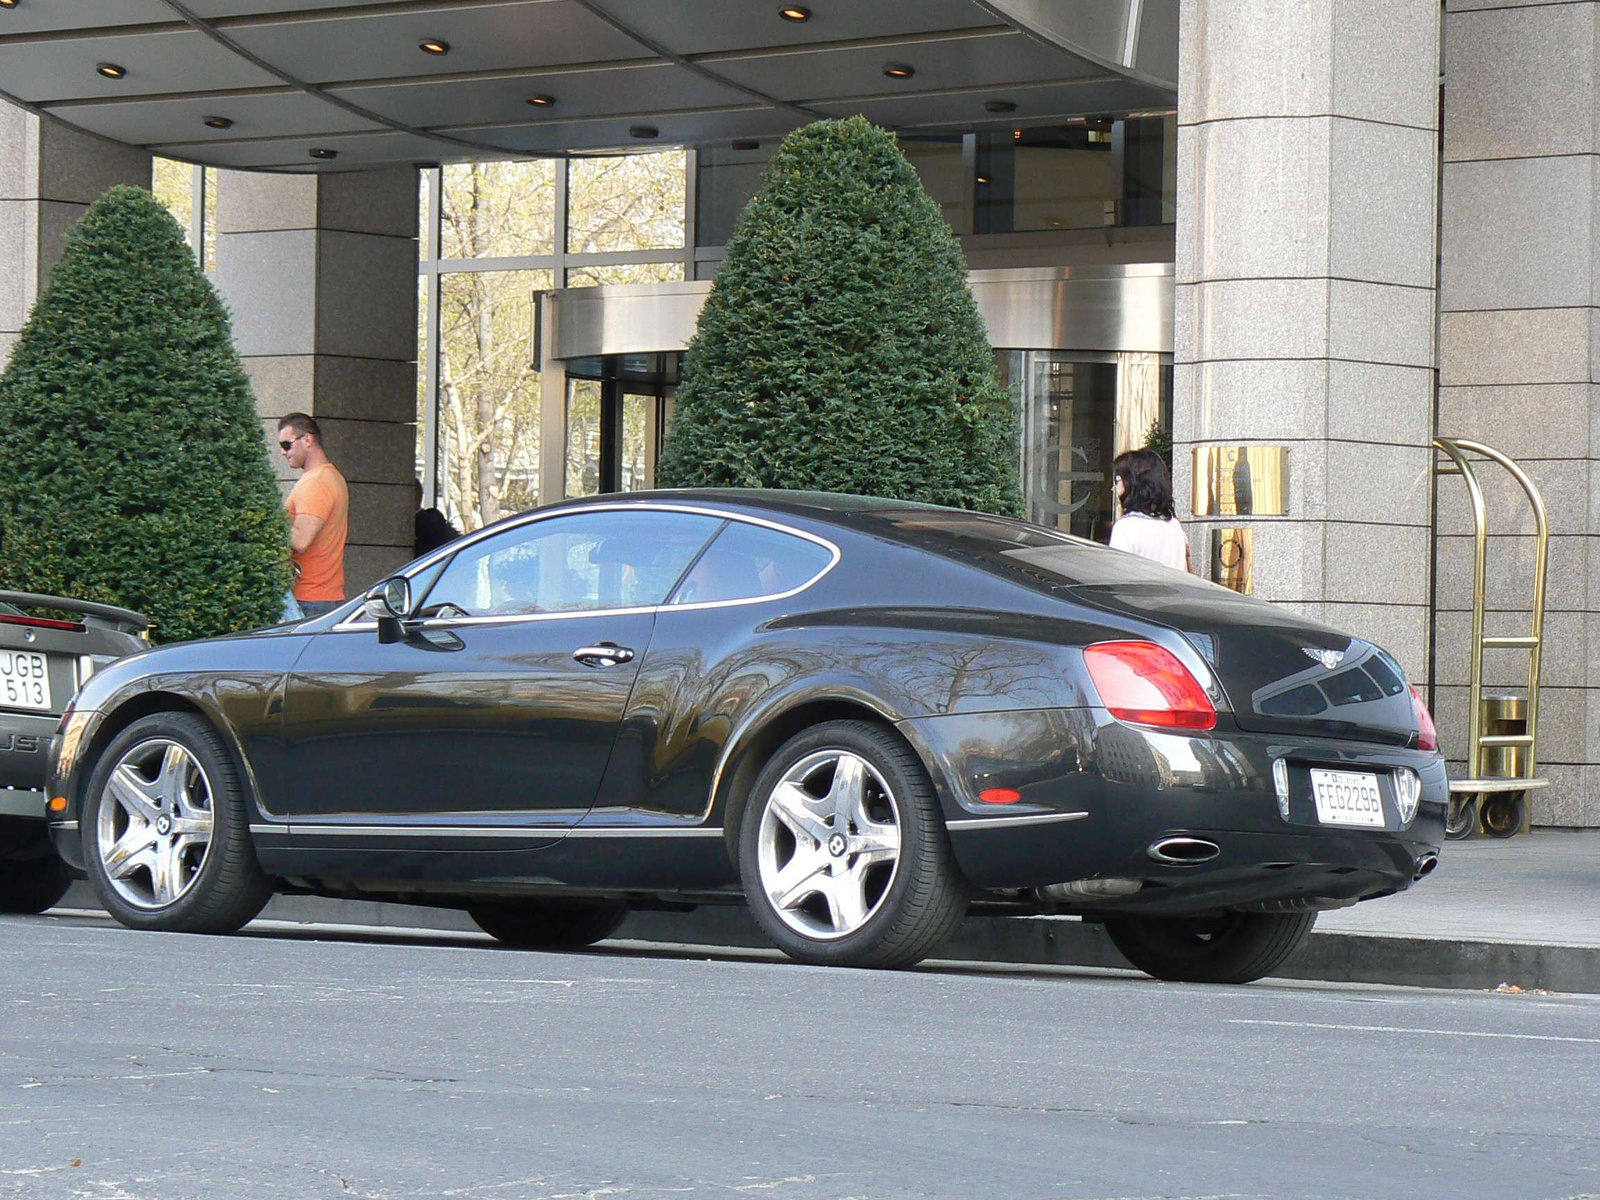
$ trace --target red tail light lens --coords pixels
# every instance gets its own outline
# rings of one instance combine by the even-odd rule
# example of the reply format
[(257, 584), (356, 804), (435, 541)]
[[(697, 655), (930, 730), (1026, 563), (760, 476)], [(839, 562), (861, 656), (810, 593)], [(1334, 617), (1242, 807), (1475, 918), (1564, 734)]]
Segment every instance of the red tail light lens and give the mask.
[(1164, 648), (1152, 642), (1132, 641), (1098, 643), (1084, 649), (1086, 666), (1103, 703), (1115, 718), (1132, 723), (1184, 729), (1209, 730), (1216, 726), (1216, 709), (1202, 686), (1176, 656)]
[(79, 622), (35, 617), (23, 615), (0, 614), (0, 623), (50, 629), (83, 632), (86, 626)]
[(1438, 750), (1438, 742), (1435, 724), (1416, 686), (1411, 684), (1410, 690), (1413, 702), (1414, 714), (1418, 727), (1418, 748), (1424, 750)]

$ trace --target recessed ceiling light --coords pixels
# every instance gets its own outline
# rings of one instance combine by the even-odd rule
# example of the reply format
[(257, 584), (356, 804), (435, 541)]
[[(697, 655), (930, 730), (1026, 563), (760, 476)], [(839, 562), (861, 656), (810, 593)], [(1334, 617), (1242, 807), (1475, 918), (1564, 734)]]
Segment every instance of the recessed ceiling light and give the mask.
[(309, 150), (310, 157), (322, 160), (331, 160), (336, 158), (338, 154), (336, 150), (325, 148), (313, 148)]
[(0, 8), (11, 9), (15, 8), (17, 6), (18, 0), (0, 0)]
[(657, 126), (641, 124), (628, 127), (630, 136), (640, 139), (652, 139), (660, 136)]
[(533, 94), (526, 97), (526, 103), (531, 106), (546, 108), (553, 106), (556, 102), (553, 96), (546, 94)]
[(976, 178), (976, 182), (981, 185), (985, 185), (991, 183), (991, 177), (984, 175), (978, 175)]
[(888, 63), (881, 69), (886, 76), (897, 79), (908, 79), (915, 75), (915, 69), (911, 65), (902, 63)]
[(119, 80), (125, 77), (127, 73), (126, 68), (114, 63), (103, 62), (96, 65), (96, 72), (107, 79)]
[(439, 39), (424, 39), (419, 44), (419, 49), (428, 54), (439, 56), (447, 54), (451, 48), (449, 43)]
[(999, 99), (993, 99), (985, 102), (984, 107), (987, 112), (1001, 114), (1015, 112), (1018, 106), (1015, 102)]
[(796, 5), (780, 8), (779, 14), (783, 19), (796, 23), (803, 23), (809, 20), (812, 14), (808, 8)]
[(223, 116), (215, 115), (203, 117), (203, 124), (210, 128), (220, 130), (225, 130), (231, 128), (234, 123), (232, 119)]

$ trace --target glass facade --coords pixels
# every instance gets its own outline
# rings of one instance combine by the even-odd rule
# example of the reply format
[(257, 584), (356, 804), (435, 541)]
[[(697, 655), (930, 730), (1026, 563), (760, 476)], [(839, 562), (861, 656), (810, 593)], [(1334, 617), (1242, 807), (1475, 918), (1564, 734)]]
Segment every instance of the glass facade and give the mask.
[(152, 193), (170, 211), (184, 229), (186, 239), (192, 249), (198, 247), (197, 253), (203, 270), (209, 273), (216, 269), (216, 220), (217, 170), (155, 156), (152, 160)]
[[(654, 486), (655, 462), (671, 412), (681, 355), (621, 355), (565, 365), (563, 474), (555, 487), (540, 487), (541, 411), (547, 401), (534, 357), (535, 295), (547, 289), (670, 282), (709, 275), (780, 142), (751, 139), (725, 145), (633, 155), (449, 166), (422, 171), (418, 466), (432, 497), (461, 529), (469, 530), (545, 499)], [(903, 136), (900, 145), (954, 231), (975, 236), (1171, 224), (1175, 184), (1175, 117), (1153, 113), (1123, 120), (1083, 121), (979, 133)], [(1113, 517), (1108, 464), (1118, 450), (1143, 444), (1153, 425), (1170, 430), (1171, 368), (1162, 356), (1018, 350), (996, 356), (1020, 404), (1024, 483), (1033, 520), (1103, 539)]]

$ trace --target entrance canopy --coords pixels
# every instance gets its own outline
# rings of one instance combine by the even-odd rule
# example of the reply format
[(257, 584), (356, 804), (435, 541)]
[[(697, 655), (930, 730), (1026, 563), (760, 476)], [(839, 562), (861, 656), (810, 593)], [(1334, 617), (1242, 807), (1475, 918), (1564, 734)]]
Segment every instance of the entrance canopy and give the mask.
[(86, 131), (171, 157), (223, 167), (309, 170), (554, 154), (776, 136), (817, 118), (861, 114), (889, 128), (927, 132), (984, 130), (1170, 108), (1175, 100), (1178, 0), (806, 0), (427, 0), (375, 3), (358, 0), (20, 0), (0, 10), (0, 96)]

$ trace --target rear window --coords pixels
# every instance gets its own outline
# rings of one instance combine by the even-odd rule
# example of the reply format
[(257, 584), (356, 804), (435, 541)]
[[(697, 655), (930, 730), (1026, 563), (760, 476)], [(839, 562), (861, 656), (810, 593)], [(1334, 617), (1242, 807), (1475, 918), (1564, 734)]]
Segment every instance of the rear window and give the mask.
[(874, 514), (869, 520), (890, 525), (899, 538), (925, 548), (979, 562), (1019, 570), (1053, 584), (1104, 584), (1171, 583), (1173, 573), (1169, 568), (1129, 554), (1115, 553), (1095, 542), (985, 515), (937, 510), (933, 512), (903, 511)]
[(736, 521), (724, 528), (675, 591), (670, 603), (687, 604), (747, 599), (791, 592), (811, 582), (831, 564), (833, 552), (820, 544), (777, 530)]

